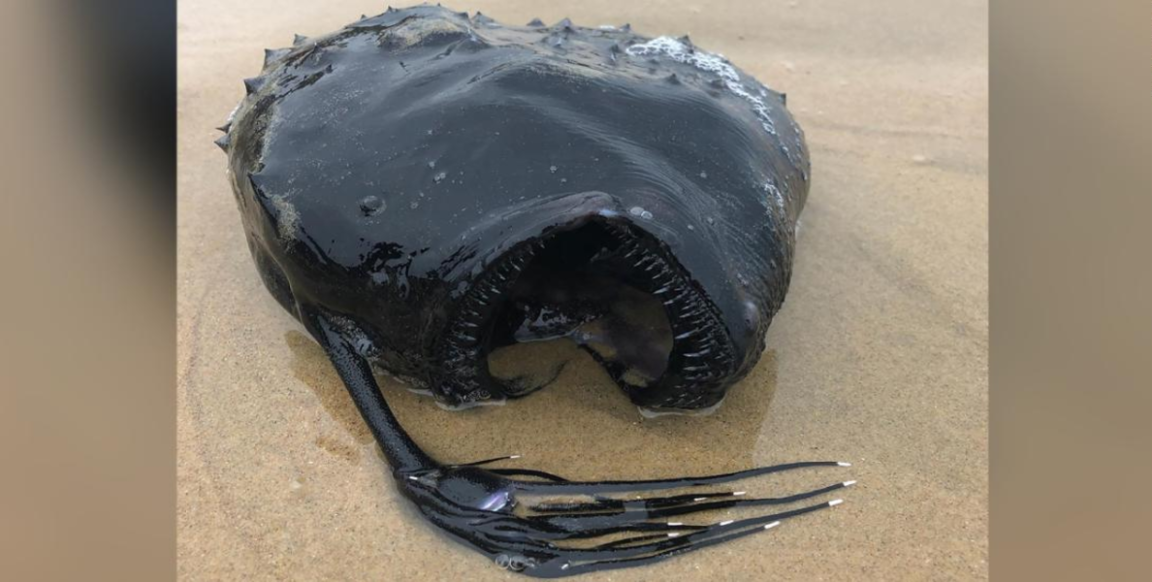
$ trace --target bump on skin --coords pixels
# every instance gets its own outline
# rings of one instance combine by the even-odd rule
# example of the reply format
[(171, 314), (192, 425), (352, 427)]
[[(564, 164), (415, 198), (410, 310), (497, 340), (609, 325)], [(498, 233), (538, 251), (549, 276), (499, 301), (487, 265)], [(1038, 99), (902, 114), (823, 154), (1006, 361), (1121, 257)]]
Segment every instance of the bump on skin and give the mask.
[(265, 49), (264, 54), (264, 59), (263, 64), (265, 68), (274, 63), (280, 60), (291, 52), (291, 49), (283, 48), (285, 49)]
[(265, 82), (265, 78), (261, 77), (256, 77), (252, 78), (248, 78), (243, 80), (247, 94), (250, 95), (259, 91)]

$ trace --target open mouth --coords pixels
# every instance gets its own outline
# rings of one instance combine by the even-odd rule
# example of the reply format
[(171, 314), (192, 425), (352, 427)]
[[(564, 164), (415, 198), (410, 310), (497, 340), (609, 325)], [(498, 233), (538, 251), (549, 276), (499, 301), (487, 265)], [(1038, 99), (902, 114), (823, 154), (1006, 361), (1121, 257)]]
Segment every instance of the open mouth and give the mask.
[(646, 232), (622, 220), (594, 215), (551, 230), (536, 238), (517, 245), (492, 263), (467, 291), (439, 347), (438, 360), (443, 367), (442, 395), (452, 404), (466, 404), (523, 395), (544, 385), (540, 380), (509, 376), (493, 370), (489, 356), (509, 346), (562, 338), (570, 339), (593, 356), (637, 405), (652, 409), (699, 409), (713, 405), (721, 399), (725, 380), (735, 372), (732, 347), (715, 307), (661, 243)]

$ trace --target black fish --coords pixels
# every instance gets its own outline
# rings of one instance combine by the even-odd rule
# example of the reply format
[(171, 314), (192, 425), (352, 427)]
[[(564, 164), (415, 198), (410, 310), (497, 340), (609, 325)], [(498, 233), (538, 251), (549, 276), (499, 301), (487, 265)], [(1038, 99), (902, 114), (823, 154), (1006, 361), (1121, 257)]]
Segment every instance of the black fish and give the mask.
[[(785, 108), (782, 97), (719, 57), (697, 49), (686, 39), (646, 39), (623, 27), (581, 28), (565, 20), (553, 26), (505, 27), (488, 18), (423, 6), (367, 17), (321, 39), (297, 38), (292, 47), (266, 51), (263, 74), (245, 81), (248, 94), (226, 125), (221, 139), (252, 255), (267, 287), (325, 349), (388, 459), (400, 488), (433, 523), (509, 568), (544, 577), (644, 563), (763, 530), (788, 517), (834, 505), (836, 500), (759, 518), (709, 525), (687, 525), (655, 519), (724, 507), (788, 503), (827, 493), (850, 482), (780, 499), (744, 499), (731, 492), (702, 492), (625, 502), (605, 494), (703, 486), (793, 468), (833, 465), (837, 462), (798, 463), (717, 476), (653, 481), (577, 483), (540, 471), (478, 468), (492, 461), (446, 466), (428, 457), (397, 423), (375, 383), (371, 363), (430, 390), (445, 405), (471, 405), (523, 395), (537, 386), (492, 377), (486, 356), (503, 345), (552, 337), (571, 337), (591, 353), (637, 405), (660, 411), (714, 407), (760, 357), (768, 324), (783, 302), (790, 276), (796, 221), (807, 195), (809, 163), (802, 133)], [(523, 495), (591, 496), (581, 501), (539, 502), (526, 516), (512, 513)], [(578, 549), (562, 541), (631, 532), (633, 537)]]

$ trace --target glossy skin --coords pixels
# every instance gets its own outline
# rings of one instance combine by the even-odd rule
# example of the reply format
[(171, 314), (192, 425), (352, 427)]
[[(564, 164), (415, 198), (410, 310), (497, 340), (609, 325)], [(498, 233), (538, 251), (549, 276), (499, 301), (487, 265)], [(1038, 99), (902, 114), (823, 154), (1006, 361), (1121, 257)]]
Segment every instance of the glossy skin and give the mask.
[[(742, 491), (698, 491), (699, 488), (772, 473), (809, 468), (849, 465), (845, 463), (817, 461), (758, 468), (729, 474), (660, 480), (592, 482), (575, 482), (545, 472), (516, 469), (482, 469), (478, 467), (517, 457), (508, 457), (448, 466), (429, 458), (402, 429), (385, 402), (366, 359), (357, 354), (356, 342), (343, 331), (344, 323), (310, 309), (303, 310), (303, 321), (328, 354), (388, 461), (399, 489), (430, 522), (495, 562), (498, 566), (542, 578), (562, 577), (592, 571), (642, 565), (758, 533), (779, 525), (783, 520), (840, 504), (838, 499), (746, 519), (701, 525), (666, 520), (717, 509), (793, 504), (853, 485), (854, 481), (835, 483), (818, 489), (778, 498), (747, 498)], [(595, 545), (574, 546), (565, 542), (631, 534)], [(562, 496), (565, 501), (540, 502), (516, 513), (523, 500)], [(667, 489), (690, 489), (688, 493), (667, 496), (637, 495)], [(624, 493), (637, 494), (625, 499), (612, 496)], [(531, 480), (511, 479), (518, 475)]]
[[(645, 562), (750, 533), (793, 512), (716, 527), (667, 525), (646, 519), (715, 508), (695, 495), (655, 499), (639, 510), (606, 499), (537, 509), (534, 517), (512, 515), (519, 496), (643, 491), (714, 484), (783, 468), (696, 479), (606, 484), (573, 483), (541, 472), (441, 465), (423, 453), (393, 418), (371, 374), (370, 362), (426, 388), (447, 405), (468, 404), (522, 395), (488, 374), (486, 355), (498, 343), (511, 300), (540, 257), (563, 256), (571, 265), (659, 298), (673, 339), (662, 374), (648, 382), (628, 381), (625, 364), (598, 358), (637, 405), (667, 409), (697, 409), (714, 405), (758, 360), (769, 323), (782, 304), (790, 275), (795, 224), (808, 190), (808, 160), (803, 138), (779, 96), (719, 58), (679, 41), (640, 38), (626, 29), (587, 29), (570, 25), (511, 27), (437, 7), (423, 6), (368, 17), (326, 37), (267, 53), (264, 74), (246, 82), (249, 93), (223, 129), (231, 179), (254, 260), (269, 290), (325, 348), (386, 455), (402, 490), (431, 521), (507, 567), (542, 577)], [(617, 532), (660, 532), (590, 550), (565, 549), (554, 541)], [(592, 317), (574, 302), (546, 303), (537, 306), (575, 318)], [(724, 504), (769, 504), (782, 500), (724, 500)], [(784, 501), (826, 493), (840, 484)]]

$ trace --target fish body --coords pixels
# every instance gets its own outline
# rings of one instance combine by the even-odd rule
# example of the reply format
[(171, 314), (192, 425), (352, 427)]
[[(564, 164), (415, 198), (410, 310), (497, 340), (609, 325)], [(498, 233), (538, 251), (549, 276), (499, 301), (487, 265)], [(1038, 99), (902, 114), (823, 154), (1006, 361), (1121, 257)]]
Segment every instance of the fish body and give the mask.
[[(231, 182), (252, 256), (267, 289), (321, 344), (381, 448), (400, 491), (429, 521), (505, 568), (542, 578), (639, 565), (775, 528), (779, 521), (839, 504), (835, 499), (752, 518), (698, 526), (665, 519), (716, 509), (797, 503), (853, 484), (849, 481), (786, 497), (762, 500), (712, 487), (739, 479), (846, 463), (816, 460), (718, 475), (635, 481), (579, 482), (536, 470), (488, 467), (518, 456), (446, 465), (426, 454), (396, 420), (376, 382), (372, 366), (381, 367), (453, 407), (498, 402), (539, 388), (494, 374), (488, 360), (494, 351), (521, 343), (567, 337), (589, 352), (638, 406), (658, 412), (714, 408), (759, 359), (769, 324), (783, 303), (792, 270), (796, 225), (807, 196), (810, 166), (802, 132), (785, 107), (784, 98), (719, 56), (696, 48), (688, 38), (643, 38), (627, 26), (586, 28), (568, 22), (505, 27), (492, 19), (425, 5), (366, 17), (324, 37), (295, 39), (291, 47), (266, 51), (263, 72), (245, 82), (246, 96), (221, 129)], [(639, 495), (669, 489), (693, 489), (685, 495)]]
[(249, 92), (228, 124), (225, 139), (232, 181), (255, 262), (271, 291), (292, 314), (304, 302), (351, 319), (363, 335), (364, 353), (386, 369), (430, 390), (447, 405), (503, 399), (511, 390), (486, 376), (482, 359), (492, 345), (489, 306), (507, 294), (517, 274), (515, 255), (562, 233), (600, 222), (619, 238), (616, 247), (638, 241), (641, 251), (604, 267), (648, 294), (670, 285), (660, 298), (682, 300), (667, 309), (676, 339), (664, 375), (639, 388), (614, 377), (638, 404), (656, 408), (689, 409), (710, 407), (759, 359), (767, 327), (783, 302), (790, 278), (796, 223), (808, 191), (809, 163), (802, 133), (785, 107), (783, 98), (719, 56), (694, 47), (689, 39), (646, 38), (620, 27), (583, 28), (570, 24), (512, 27), (438, 7), (422, 6), (362, 19), (333, 34), (267, 52), (263, 73), (245, 82)]

